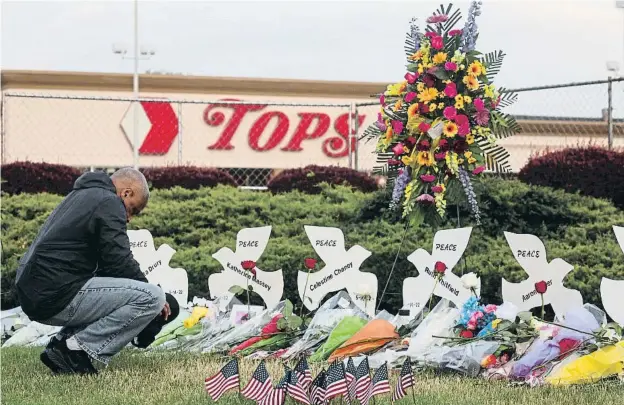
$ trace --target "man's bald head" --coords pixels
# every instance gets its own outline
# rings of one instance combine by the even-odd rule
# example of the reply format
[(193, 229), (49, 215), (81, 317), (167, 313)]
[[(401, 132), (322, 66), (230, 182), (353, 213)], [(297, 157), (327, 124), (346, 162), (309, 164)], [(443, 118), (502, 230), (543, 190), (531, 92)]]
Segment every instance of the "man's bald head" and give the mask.
[(150, 195), (148, 183), (144, 175), (136, 169), (130, 167), (126, 167), (118, 170), (111, 175), (111, 179), (119, 196), (123, 201), (126, 208), (128, 221), (134, 216), (138, 214), (147, 204)]

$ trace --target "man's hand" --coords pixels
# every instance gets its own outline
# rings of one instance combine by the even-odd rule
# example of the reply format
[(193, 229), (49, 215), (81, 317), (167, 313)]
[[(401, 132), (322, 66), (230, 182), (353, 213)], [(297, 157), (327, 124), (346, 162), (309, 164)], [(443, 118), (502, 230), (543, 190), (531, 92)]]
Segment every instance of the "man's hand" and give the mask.
[(168, 302), (165, 302), (164, 308), (162, 309), (161, 314), (161, 315), (166, 321), (168, 318), (171, 314), (171, 310)]

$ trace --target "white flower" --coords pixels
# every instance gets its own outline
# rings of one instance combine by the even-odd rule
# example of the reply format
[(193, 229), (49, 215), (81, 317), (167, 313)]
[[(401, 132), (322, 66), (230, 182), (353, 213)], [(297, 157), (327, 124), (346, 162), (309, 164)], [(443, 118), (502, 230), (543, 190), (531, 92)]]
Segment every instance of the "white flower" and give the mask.
[(466, 289), (472, 290), (477, 288), (479, 283), (479, 280), (476, 274), (472, 272), (466, 274), (461, 277), (461, 281), (463, 285)]
[(505, 302), (501, 305), (499, 305), (495, 313), (496, 317), (502, 319), (508, 320), (514, 322), (520, 309), (517, 306), (510, 302)]

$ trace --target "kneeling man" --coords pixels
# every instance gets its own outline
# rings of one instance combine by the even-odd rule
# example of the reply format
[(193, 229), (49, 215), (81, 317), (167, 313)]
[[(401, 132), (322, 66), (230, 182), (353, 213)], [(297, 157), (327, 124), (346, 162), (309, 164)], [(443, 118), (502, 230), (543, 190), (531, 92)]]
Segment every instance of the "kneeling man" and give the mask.
[(97, 372), (90, 359), (94, 359), (106, 365), (111, 358), (142, 332), (144, 328), (160, 315), (165, 321), (171, 313), (162, 288), (148, 283), (132, 255), (127, 234), (127, 223), (145, 207), (149, 198), (149, 189), (144, 175), (133, 168), (123, 168), (109, 176), (102, 172), (84, 173), (75, 183), (73, 189), (47, 219), (33, 243), (20, 261), (16, 279), (17, 294), (23, 310), (30, 319), (44, 324), (63, 327), (59, 334), (52, 340), (40, 357), (43, 363), (55, 373), (71, 373), (92, 374)]

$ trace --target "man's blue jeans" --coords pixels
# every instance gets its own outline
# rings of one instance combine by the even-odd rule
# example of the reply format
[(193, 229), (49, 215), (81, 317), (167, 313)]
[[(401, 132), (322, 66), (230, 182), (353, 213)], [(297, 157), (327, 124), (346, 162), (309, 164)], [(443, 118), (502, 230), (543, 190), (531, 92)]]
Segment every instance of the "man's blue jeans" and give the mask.
[(130, 279), (95, 277), (88, 281), (64, 310), (51, 318), (40, 323), (56, 326), (64, 326), (57, 336), (59, 338), (74, 336), (80, 347), (92, 358), (105, 364), (131, 341), (162, 311), (166, 301), (164, 291), (158, 286)]

